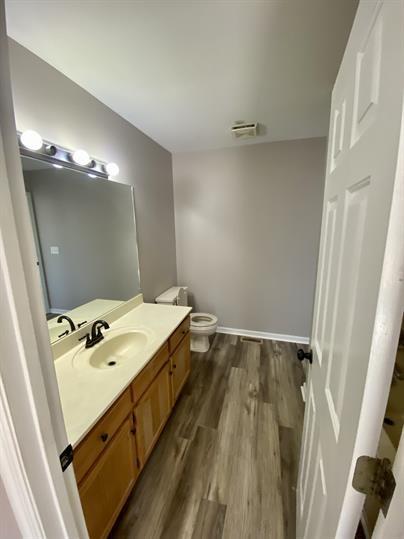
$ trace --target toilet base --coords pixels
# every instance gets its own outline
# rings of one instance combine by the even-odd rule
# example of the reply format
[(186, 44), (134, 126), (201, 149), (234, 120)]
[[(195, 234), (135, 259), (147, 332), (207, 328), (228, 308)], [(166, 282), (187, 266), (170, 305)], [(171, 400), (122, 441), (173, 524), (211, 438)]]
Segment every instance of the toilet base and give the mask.
[(191, 351), (195, 352), (204, 353), (208, 351), (210, 347), (209, 335), (201, 335), (195, 334), (191, 332)]

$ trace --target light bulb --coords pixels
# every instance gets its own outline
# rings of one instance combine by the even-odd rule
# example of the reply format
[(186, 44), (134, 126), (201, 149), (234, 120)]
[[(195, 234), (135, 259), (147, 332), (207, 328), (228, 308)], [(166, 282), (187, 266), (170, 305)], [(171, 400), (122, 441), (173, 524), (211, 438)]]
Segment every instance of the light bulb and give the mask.
[(119, 167), (116, 163), (112, 162), (105, 164), (105, 170), (109, 176), (114, 177), (112, 176), (117, 176), (119, 173)]
[(57, 164), (53, 164), (53, 167), (58, 169), (62, 169), (64, 167), (61, 165)]
[(20, 138), (21, 142), (27, 149), (34, 150), (36, 151), (41, 149), (43, 145), (43, 141), (41, 136), (35, 131), (31, 130), (26, 130), (21, 134)]
[(71, 155), (74, 162), (81, 166), (85, 166), (88, 165), (91, 160), (90, 156), (89, 155), (85, 150), (79, 149), (75, 151), (74, 151), (72, 155)]

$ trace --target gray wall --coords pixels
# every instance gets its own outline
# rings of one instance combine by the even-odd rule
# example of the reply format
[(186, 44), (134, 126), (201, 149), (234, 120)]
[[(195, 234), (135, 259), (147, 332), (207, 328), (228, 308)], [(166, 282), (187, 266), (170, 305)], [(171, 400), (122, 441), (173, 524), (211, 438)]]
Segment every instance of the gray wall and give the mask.
[[(52, 167), (42, 170), (24, 171), (26, 189), (31, 193), (44, 266), (48, 293), (51, 308), (70, 310), (89, 301), (99, 298), (104, 299), (127, 300), (139, 293), (139, 288), (135, 220), (131, 189), (128, 185), (99, 179), (91, 179), (85, 174), (66, 169), (58, 170)], [(58, 246), (59, 255), (51, 255), (50, 246)]]
[(173, 156), (178, 282), (189, 286), (193, 294), (196, 309), (216, 314), (219, 318), (219, 326), (306, 337), (310, 336), (319, 239), (326, 153), (326, 138), (317, 138), (284, 142), (260, 144), (214, 151), (177, 154)]
[(141, 279), (141, 286), (146, 300), (153, 300), (155, 296), (176, 282), (175, 236), (171, 154), (69, 79), (26, 49), (10, 39), (10, 58), (14, 105), (18, 130), (35, 129), (45, 138), (70, 148), (84, 148), (94, 157), (104, 160), (117, 162), (120, 167), (119, 181), (134, 185), (135, 193)]

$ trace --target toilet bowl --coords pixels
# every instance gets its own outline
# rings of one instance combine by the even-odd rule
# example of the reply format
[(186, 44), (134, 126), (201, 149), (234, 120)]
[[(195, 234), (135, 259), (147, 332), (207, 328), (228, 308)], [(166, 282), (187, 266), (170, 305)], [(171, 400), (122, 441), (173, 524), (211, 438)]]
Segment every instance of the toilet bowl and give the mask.
[(218, 321), (217, 317), (208, 313), (191, 313), (190, 318), (191, 346), (191, 350), (195, 352), (201, 352), (203, 353), (208, 351), (210, 346), (209, 337), (216, 332)]
[[(204, 353), (208, 351), (210, 346), (209, 337), (216, 332), (218, 321), (217, 317), (208, 313), (191, 313), (190, 318), (191, 351)], [(155, 300), (158, 304), (186, 306), (188, 305), (188, 288), (185, 286), (175, 286), (167, 290), (158, 296)]]

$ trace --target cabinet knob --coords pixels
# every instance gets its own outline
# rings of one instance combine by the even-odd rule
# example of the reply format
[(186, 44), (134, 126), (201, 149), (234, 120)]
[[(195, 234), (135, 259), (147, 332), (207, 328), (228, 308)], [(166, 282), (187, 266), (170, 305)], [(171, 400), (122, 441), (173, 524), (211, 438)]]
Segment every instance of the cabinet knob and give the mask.
[(176, 364), (173, 364), (173, 368), (176, 369)]
[(100, 437), (103, 442), (106, 442), (109, 436), (108, 433), (102, 433)]

